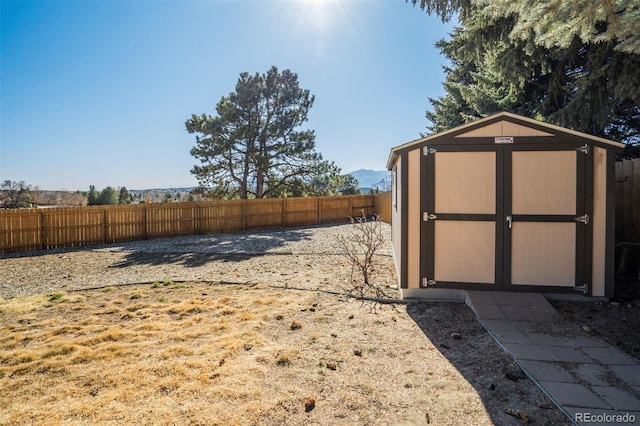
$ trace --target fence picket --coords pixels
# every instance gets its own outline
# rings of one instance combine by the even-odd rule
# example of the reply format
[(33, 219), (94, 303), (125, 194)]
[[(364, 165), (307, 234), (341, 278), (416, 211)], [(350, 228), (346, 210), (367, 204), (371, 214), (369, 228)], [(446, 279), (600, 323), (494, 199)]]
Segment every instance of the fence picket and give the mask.
[[(352, 215), (359, 215), (362, 208), (368, 216), (372, 214), (391, 202), (387, 194), (332, 197), (309, 197), (278, 199), (244, 200), (234, 200), (157, 204), (148, 204), (36, 209), (14, 209), (0, 210), (0, 253), (19, 252), (120, 242), (142, 239), (279, 227), (309, 225), (345, 221)], [(380, 212), (387, 221), (392, 216)]]

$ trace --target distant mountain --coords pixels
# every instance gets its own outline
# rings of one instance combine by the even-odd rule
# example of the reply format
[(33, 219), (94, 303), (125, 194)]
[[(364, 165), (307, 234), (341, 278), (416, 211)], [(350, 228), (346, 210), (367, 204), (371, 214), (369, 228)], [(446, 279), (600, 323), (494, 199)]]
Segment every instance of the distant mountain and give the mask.
[(360, 169), (349, 173), (349, 174), (355, 177), (359, 182), (360, 187), (373, 187), (383, 179), (389, 175), (389, 171), (380, 171), (372, 170)]

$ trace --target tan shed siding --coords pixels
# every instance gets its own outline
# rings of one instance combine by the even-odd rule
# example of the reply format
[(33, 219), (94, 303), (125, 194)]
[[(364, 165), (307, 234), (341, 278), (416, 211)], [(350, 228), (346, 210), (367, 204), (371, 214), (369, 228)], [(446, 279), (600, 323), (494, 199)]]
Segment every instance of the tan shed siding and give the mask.
[(439, 281), (447, 281), (471, 283), (482, 283), (493, 284), (495, 279), (495, 223), (483, 221), (435, 221), (435, 251), (434, 280)]
[(402, 212), (401, 208), (402, 204), (402, 187), (403, 183), (400, 178), (403, 165), (400, 157), (398, 157), (392, 169), (397, 171), (392, 174), (393, 180), (392, 185), (396, 186), (394, 192), (396, 199), (396, 204), (391, 206), (392, 214), (392, 244), (397, 275), (400, 286), (402, 277), (401, 272), (401, 248), (403, 243), (401, 229), (401, 222)]
[(576, 214), (575, 208), (576, 204), (576, 174), (569, 172), (576, 169), (576, 157), (575, 152), (561, 151), (520, 151), (513, 153), (513, 160), (512, 167), (513, 171), (512, 210), (513, 214)]
[(503, 135), (502, 128), (502, 124), (501, 122), (497, 122), (481, 128), (476, 130), (476, 132), (478, 132), (477, 136), (501, 136)]
[(573, 287), (575, 283), (575, 257), (576, 223), (514, 222), (512, 230), (512, 273), (511, 280), (514, 285), (543, 285), (567, 287)]
[(495, 214), (496, 196), (495, 192), (496, 173), (495, 169), (496, 157), (495, 152), (442, 152), (437, 154), (437, 160), (435, 168), (435, 179), (436, 183), (435, 196), (435, 212), (446, 213)]
[(421, 214), (420, 209), (421, 190), (420, 186), (421, 150), (417, 149), (408, 152), (408, 210), (407, 221), (408, 229), (407, 254), (408, 258), (407, 263), (407, 288), (420, 288), (420, 229), (421, 225), (420, 218)]
[(505, 121), (502, 121), (502, 134), (494, 136), (509, 136), (520, 137), (531, 136), (538, 137), (549, 136), (553, 136), (552, 134), (528, 127)]
[(592, 296), (605, 296), (605, 287), (606, 233), (606, 175), (607, 162), (606, 164), (607, 151), (602, 148), (594, 147), (594, 191), (593, 195), (594, 199), (592, 224), (593, 228), (593, 252), (592, 275)]
[(491, 137), (506, 136), (519, 137), (532, 136), (536, 137), (549, 136), (553, 136), (552, 134), (535, 129), (529, 127), (506, 121), (500, 121), (456, 136), (457, 138), (468, 137)]
[(504, 121), (502, 122), (501, 131), (502, 134), (495, 136), (535, 136), (535, 129), (528, 128), (514, 123)]

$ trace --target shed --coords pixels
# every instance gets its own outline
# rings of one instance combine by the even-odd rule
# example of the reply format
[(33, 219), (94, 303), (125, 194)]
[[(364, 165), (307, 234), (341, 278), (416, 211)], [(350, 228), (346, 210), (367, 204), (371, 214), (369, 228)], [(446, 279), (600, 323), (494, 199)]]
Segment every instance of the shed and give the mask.
[(452, 129), (403, 144), (391, 150), (387, 166), (392, 172), (392, 242), (399, 283), (404, 298), (463, 299), (465, 290), (479, 290), (581, 294), (588, 296), (612, 297), (614, 280), (615, 182), (614, 170), (615, 152), (624, 148), (623, 144), (509, 113), (503, 112)]

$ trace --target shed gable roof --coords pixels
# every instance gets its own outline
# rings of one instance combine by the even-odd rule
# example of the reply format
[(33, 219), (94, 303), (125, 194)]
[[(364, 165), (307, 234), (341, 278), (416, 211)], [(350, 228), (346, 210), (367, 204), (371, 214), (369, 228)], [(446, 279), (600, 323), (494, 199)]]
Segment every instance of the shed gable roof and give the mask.
[(553, 134), (529, 127), (514, 123), (504, 120), (503, 120), (483, 126), (455, 136), (455, 138), (470, 137), (492, 137), (511, 136), (515, 137), (526, 136), (554, 136)]
[(397, 146), (391, 149), (387, 164), (388, 169), (392, 168), (396, 156), (402, 151), (406, 151), (418, 148), (429, 143), (440, 142), (444, 139), (493, 137), (507, 136), (518, 137), (537, 137), (550, 138), (565, 135), (584, 139), (585, 143), (589, 142), (613, 149), (622, 149), (625, 145), (621, 143), (565, 128), (507, 112), (501, 112), (460, 126)]

